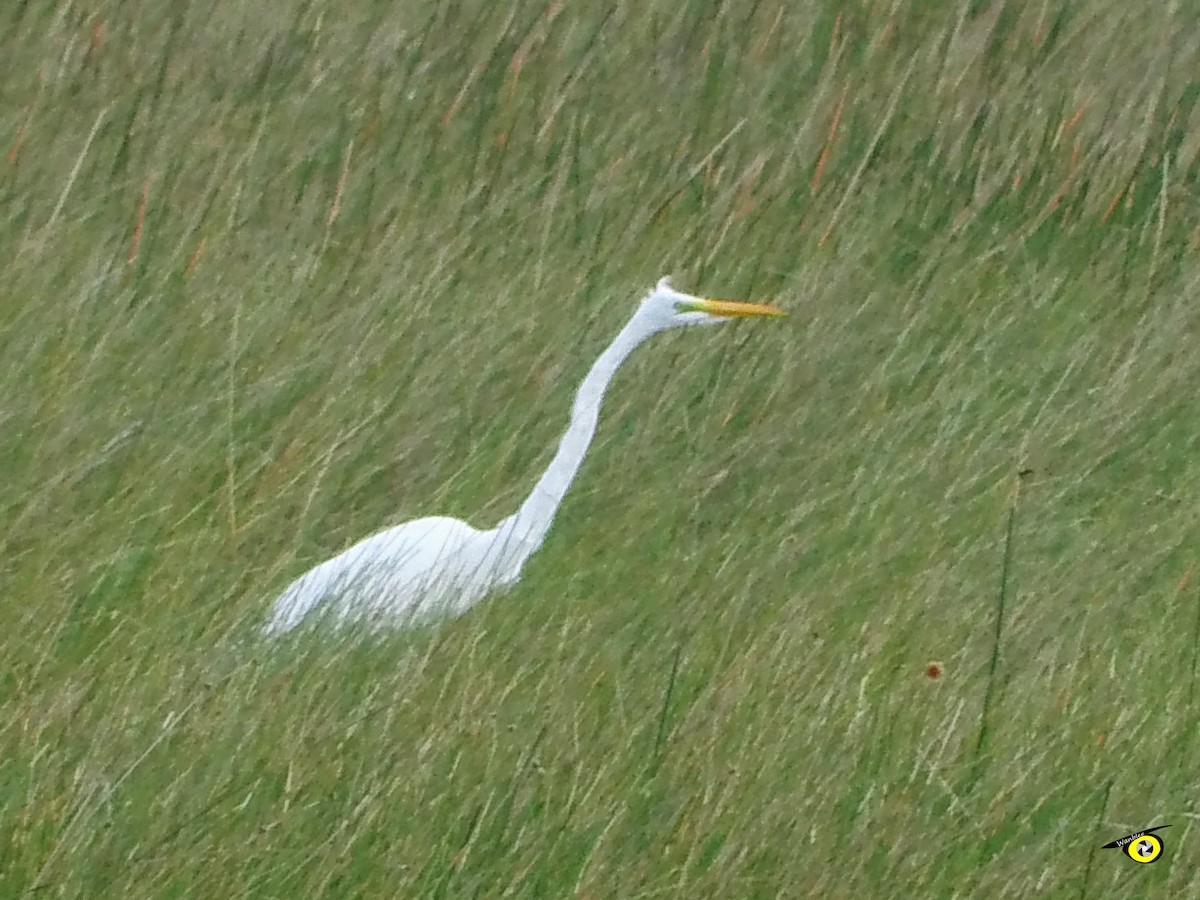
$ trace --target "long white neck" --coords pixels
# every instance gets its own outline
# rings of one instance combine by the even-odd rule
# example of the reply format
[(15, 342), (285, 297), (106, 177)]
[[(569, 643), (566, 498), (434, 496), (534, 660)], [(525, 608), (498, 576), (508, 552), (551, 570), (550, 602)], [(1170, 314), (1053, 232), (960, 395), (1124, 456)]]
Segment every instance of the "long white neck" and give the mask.
[(541, 545), (552, 524), (554, 516), (580, 466), (594, 435), (602, 399), (615, 372), (634, 349), (658, 329), (649, 326), (635, 314), (593, 365), (577, 391), (569, 425), (550, 464), (516, 514), (502, 524), (510, 527), (523, 546), (526, 558)]

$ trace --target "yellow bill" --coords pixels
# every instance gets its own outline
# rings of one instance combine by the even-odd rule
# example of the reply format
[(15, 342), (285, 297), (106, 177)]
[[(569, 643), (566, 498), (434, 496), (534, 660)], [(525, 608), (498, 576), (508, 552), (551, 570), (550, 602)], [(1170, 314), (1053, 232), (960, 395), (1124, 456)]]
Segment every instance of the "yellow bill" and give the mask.
[(698, 299), (692, 304), (695, 310), (717, 316), (736, 317), (786, 316), (785, 311), (773, 305), (729, 300), (707, 299)]

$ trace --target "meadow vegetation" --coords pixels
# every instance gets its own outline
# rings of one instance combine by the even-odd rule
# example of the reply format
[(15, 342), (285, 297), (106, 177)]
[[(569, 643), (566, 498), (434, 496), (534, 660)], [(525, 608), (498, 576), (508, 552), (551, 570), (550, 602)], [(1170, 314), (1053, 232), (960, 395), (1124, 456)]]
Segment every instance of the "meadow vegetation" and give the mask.
[[(21, 2), (0, 9), (0, 896), (57, 897), (1136, 897), (1200, 893), (1198, 725), (1200, 269), (1200, 6), (1116, 2), (481, 2)], [(692, 293), (779, 302), (789, 318), (658, 336), (618, 374), (581, 475), (519, 587), (444, 625), (365, 642), (301, 635), (271, 646), (256, 637), (275, 593), (307, 567), (387, 524), (438, 512), (488, 527), (515, 508), (553, 452), (579, 378), (661, 274)], [(1163, 861), (1142, 867), (1099, 844), (1165, 822)]]

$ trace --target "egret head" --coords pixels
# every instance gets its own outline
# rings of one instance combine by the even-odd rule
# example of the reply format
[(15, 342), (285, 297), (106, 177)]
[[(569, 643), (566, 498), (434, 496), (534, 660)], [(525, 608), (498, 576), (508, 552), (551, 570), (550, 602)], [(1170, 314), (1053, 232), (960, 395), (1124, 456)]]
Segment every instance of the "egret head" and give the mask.
[(677, 291), (670, 286), (668, 278), (663, 277), (644, 299), (638, 311), (638, 316), (647, 319), (657, 331), (691, 325), (717, 324), (737, 318), (786, 315), (783, 310), (771, 305), (738, 301), (706, 299)]

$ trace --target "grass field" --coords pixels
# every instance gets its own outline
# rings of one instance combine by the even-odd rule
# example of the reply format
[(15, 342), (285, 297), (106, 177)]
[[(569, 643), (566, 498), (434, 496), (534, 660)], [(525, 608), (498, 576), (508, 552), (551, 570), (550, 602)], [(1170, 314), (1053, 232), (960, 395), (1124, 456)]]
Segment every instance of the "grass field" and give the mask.
[[(1085, 2), (456, 3), (33, 2), (0, 12), (0, 897), (1156, 897), (1200, 894), (1199, 574), (1200, 12), (1194, 5)], [(578, 381), (656, 279), (669, 272), (683, 291), (779, 302), (789, 318), (658, 336), (614, 380), (595, 443), (545, 545), (517, 588), (444, 625), (369, 642), (256, 639), (274, 595), (305, 568), (385, 525), (436, 512), (488, 527), (515, 509), (552, 454)], [(1163, 860), (1143, 867), (1100, 843), (1165, 823)]]

